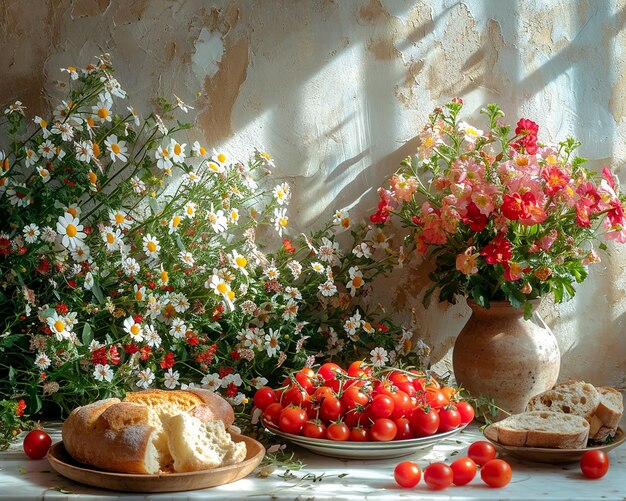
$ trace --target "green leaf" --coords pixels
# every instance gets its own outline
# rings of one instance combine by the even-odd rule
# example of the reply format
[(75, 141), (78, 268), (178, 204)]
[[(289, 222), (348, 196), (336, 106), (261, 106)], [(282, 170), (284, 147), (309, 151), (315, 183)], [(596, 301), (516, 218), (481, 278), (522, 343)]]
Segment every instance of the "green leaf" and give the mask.
[(82, 335), (82, 344), (86, 346), (90, 344), (93, 339), (93, 336), (91, 327), (89, 323), (85, 322), (84, 325)]
[(149, 204), (153, 214), (154, 215), (158, 214), (160, 211), (160, 209), (156, 199), (153, 197), (148, 197)]
[(94, 284), (91, 290), (93, 294), (96, 299), (100, 304), (104, 303), (104, 296), (102, 291), (98, 282), (94, 281)]

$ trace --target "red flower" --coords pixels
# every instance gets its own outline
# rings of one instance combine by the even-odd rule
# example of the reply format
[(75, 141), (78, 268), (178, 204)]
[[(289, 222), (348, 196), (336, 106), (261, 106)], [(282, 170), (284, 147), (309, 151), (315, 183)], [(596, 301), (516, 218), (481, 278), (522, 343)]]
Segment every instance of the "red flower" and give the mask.
[(621, 202), (617, 199), (612, 199), (610, 202), (611, 209), (607, 211), (607, 216), (612, 226), (619, 225), (623, 226), (626, 225), (624, 218), (624, 211)]
[(225, 309), (225, 308), (221, 303), (214, 308), (212, 317), (212, 321), (216, 321), (220, 319)]
[(10, 239), (6, 238), (0, 238), (0, 255), (7, 255), (11, 253), (11, 243)]
[(112, 364), (114, 365), (118, 365), (121, 360), (121, 358), (118, 350), (116, 346), (115, 345), (111, 345), (109, 349), (109, 359)]
[(551, 166), (543, 171), (542, 174), (543, 179), (546, 181), (546, 186), (545, 190), (547, 195), (552, 196), (566, 186), (569, 182), (569, 178), (562, 170), (555, 166)]
[(222, 379), (233, 372), (233, 368), (231, 367), (221, 367), (218, 372), (219, 374), (220, 379)]
[(377, 212), (374, 214), (370, 215), (370, 222), (377, 224), (384, 224), (389, 217), (389, 213), (392, 208), (385, 200), (381, 200), (378, 205)]
[(173, 367), (175, 363), (175, 360), (174, 355), (172, 352), (168, 352), (164, 357), (160, 363), (160, 367), (163, 369), (168, 369)]
[(517, 220), (523, 215), (524, 211), (524, 203), (519, 193), (513, 193), (512, 195), (506, 194), (504, 195), (501, 210), (503, 215), (507, 218), (511, 220)]
[(144, 346), (140, 348), (140, 356), (141, 360), (145, 360), (144, 361), (149, 359), (151, 355), (151, 347), (147, 346)]
[(71, 279), (70, 278), (67, 282), (68, 286), (73, 289), (77, 287), (76, 286), (77, 284), (75, 280)]
[(292, 253), (296, 250), (294, 246), (291, 243), (289, 239), (285, 238), (283, 241), (283, 247), (287, 253)]
[(512, 258), (511, 243), (506, 238), (501, 235), (498, 235), (486, 246), (481, 250), (480, 255), (484, 257), (487, 263), (493, 265), (499, 263), (504, 263), (508, 261)]
[(213, 361), (217, 347), (217, 345), (213, 344), (205, 351), (196, 356), (196, 360), (199, 364), (203, 364), (210, 365)]
[(133, 315), (133, 319), (135, 323), (141, 324), (143, 321), (143, 316), (136, 314), (137, 315)]
[(590, 217), (590, 213), (589, 208), (582, 200), (575, 204), (576, 216), (576, 223), (581, 227), (587, 227), (591, 226)]
[(593, 183), (588, 181), (583, 183), (577, 188), (576, 192), (581, 197), (578, 203), (584, 204), (587, 207), (592, 210), (596, 208), (601, 199), (600, 195), (598, 193), (596, 188)]
[[(44, 257), (39, 263), (37, 266), (37, 271), (43, 274), (43, 273), (51, 269), (50, 263), (48, 259)], [(0, 250), (1, 248), (1, 242), (0, 244)]]
[(132, 355), (133, 354), (139, 351), (139, 347), (137, 345), (133, 344), (126, 344), (128, 345), (124, 345), (124, 349), (127, 353)]
[(26, 404), (24, 400), (22, 399), (21, 399), (17, 402), (16, 411), (16, 415), (19, 416), (23, 416), (26, 408)]
[(474, 202), (470, 202), (468, 205), (466, 215), (463, 219), (464, 223), (469, 225), (470, 229), (478, 232), (484, 230), (487, 224), (488, 220), (487, 216), (482, 213)]
[(376, 328), (376, 330), (384, 333), (388, 332), (388, 328), (386, 325), (379, 323), (377, 323)]
[(92, 364), (96, 365), (100, 364), (101, 365), (106, 365), (107, 363), (107, 351), (106, 347), (102, 347), (93, 351), (92, 354), (91, 360)]
[(605, 178), (612, 189), (615, 190), (615, 181), (612, 172), (606, 167), (605, 166), (602, 170), (602, 174), (604, 178)]
[(195, 346), (199, 344), (199, 337), (195, 336), (194, 332), (189, 330), (185, 333), (186, 341), (189, 346)]
[(237, 360), (241, 358), (241, 356), (237, 350), (231, 350), (230, 355), (231, 358), (235, 360)]
[(530, 120), (525, 118), (521, 118), (518, 122), (515, 131), (515, 135), (521, 135), (525, 137), (532, 137), (537, 138), (539, 128), (538, 124)]
[(228, 386), (226, 393), (227, 398), (228, 397), (232, 397), (236, 396), (238, 392), (238, 388), (235, 384), (231, 382)]

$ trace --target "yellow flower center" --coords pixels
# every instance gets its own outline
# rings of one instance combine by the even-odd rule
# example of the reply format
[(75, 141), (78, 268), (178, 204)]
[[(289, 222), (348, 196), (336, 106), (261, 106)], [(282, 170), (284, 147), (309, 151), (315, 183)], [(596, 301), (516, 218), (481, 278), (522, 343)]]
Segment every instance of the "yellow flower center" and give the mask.
[(117, 143), (113, 143), (112, 145), (111, 143), (111, 150), (112, 150), (114, 154), (119, 154), (120, 150), (120, 148), (118, 144)]
[(46, 128), (48, 124), (44, 119), (41, 119), (40, 124), (40, 125), (42, 128)]
[(105, 108), (100, 108), (97, 113), (98, 117), (102, 119), (106, 119), (108, 117), (109, 113), (107, 109)]
[(199, 149), (199, 152), (201, 156), (204, 156), (206, 154), (206, 150), (205, 148), (201, 146)]
[(125, 222), (125, 218), (123, 214), (118, 213), (116, 214), (115, 215), (115, 221), (117, 224), (121, 224)]
[(87, 119), (87, 123), (89, 126), (90, 127), (94, 127), (95, 123), (94, 119), (92, 117), (88, 117)]
[(235, 295), (234, 291), (230, 290), (229, 290), (227, 294), (228, 299), (231, 301), (233, 301), (235, 297)]
[(194, 211), (193, 207), (192, 206), (188, 206), (186, 210), (187, 214), (192, 215), (193, 215)]
[(100, 149), (98, 144), (97, 143), (93, 143), (93, 153), (95, 158), (99, 157), (100, 155)]
[(247, 260), (246, 258), (242, 256), (238, 256), (235, 260), (236, 263), (239, 267), (244, 268), (247, 264)]
[(77, 232), (77, 228), (72, 224), (68, 224), (66, 228), (66, 234), (71, 238), (76, 236)]
[(224, 282), (220, 282), (217, 286), (216, 288), (219, 293), (222, 294), (226, 293), (228, 289), (227, 288), (226, 284)]
[(54, 327), (57, 332), (61, 332), (65, 330), (65, 325), (63, 321), (59, 319), (60, 320), (56, 320), (54, 324)]
[(279, 225), (284, 228), (285, 226), (286, 228), (288, 224), (288, 220), (285, 218), (279, 218)]
[(181, 147), (180, 144), (176, 143), (174, 147), (174, 152), (176, 155), (180, 155), (181, 151)]
[(269, 161), (271, 160), (271, 158), (269, 154), (265, 152), (263, 152), (262, 154), (261, 152), (261, 157), (262, 157)]
[(115, 238), (114, 234), (109, 232), (106, 236), (107, 243), (112, 244), (115, 242)]
[(131, 334), (136, 336), (137, 335), (140, 333), (140, 328), (138, 324), (133, 324), (130, 329)]
[(89, 182), (92, 184), (96, 184), (97, 180), (97, 176), (96, 175), (93, 171), (89, 171), (88, 176)]
[(74, 217), (77, 217), (77, 212), (76, 208), (72, 207), (68, 207), (70, 208), (66, 208), (65, 212), (70, 214)]
[(213, 162), (209, 162), (208, 165), (209, 169), (214, 170), (212, 171), (217, 171), (219, 170), (219, 166)]
[(172, 220), (172, 225), (174, 228), (178, 227), (181, 221), (180, 216), (176, 215), (175, 215)]
[(169, 152), (166, 148), (162, 148), (162, 154), (163, 158), (167, 158), (169, 156)]
[(6, 157), (3, 161), (2, 166), (4, 171), (8, 171), (9, 167), (9, 159), (7, 158)]
[(160, 275), (161, 279), (161, 280), (163, 283), (167, 283), (169, 280), (169, 276), (167, 271), (162, 271)]
[(362, 286), (363, 282), (362, 278), (359, 276), (355, 276), (352, 281), (353, 284), (355, 288), (358, 288)]
[(149, 252), (154, 252), (157, 250), (157, 246), (154, 241), (149, 241), (147, 244), (147, 248)]
[(217, 160), (221, 163), (227, 162), (226, 161), (226, 155), (222, 153), (219, 153), (217, 156)]
[(141, 301), (143, 298), (143, 294), (141, 290), (137, 290), (135, 294), (135, 298), (137, 301)]

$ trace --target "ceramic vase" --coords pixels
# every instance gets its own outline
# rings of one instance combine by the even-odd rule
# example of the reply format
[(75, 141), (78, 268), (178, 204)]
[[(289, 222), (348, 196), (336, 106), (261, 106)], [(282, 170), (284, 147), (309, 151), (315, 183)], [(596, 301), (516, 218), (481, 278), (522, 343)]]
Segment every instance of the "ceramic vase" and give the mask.
[[(456, 339), (453, 351), (453, 368), (457, 384), (466, 389), (475, 397), (483, 395), (494, 399), (496, 405), (507, 412), (516, 413), (524, 411), (528, 402), (531, 397), (552, 387), (557, 381), (560, 368), (560, 352), (555, 336), (536, 311), (538, 304), (534, 305), (533, 317), (529, 320), (524, 320), (524, 311), (513, 307), (506, 301), (491, 302), (488, 310), (471, 301), (467, 301), (473, 313)], [(499, 412), (498, 418), (504, 417), (505, 413)]]

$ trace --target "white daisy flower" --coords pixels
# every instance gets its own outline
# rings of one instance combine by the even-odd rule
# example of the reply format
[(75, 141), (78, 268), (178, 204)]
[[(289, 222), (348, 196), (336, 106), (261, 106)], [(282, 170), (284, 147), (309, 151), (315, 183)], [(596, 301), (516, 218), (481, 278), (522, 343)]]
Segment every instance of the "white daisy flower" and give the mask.
[(8, 106), (9, 107), (4, 110), (4, 114), (7, 115), (14, 113), (18, 113), (24, 116), (24, 111), (26, 108), (22, 103), (22, 102), (18, 100)]
[(181, 218), (182, 217), (177, 214), (176, 214), (169, 220), (168, 225), (168, 234), (171, 234), (177, 231), (181, 223)]
[(143, 333), (143, 328), (141, 324), (136, 322), (134, 318), (131, 316), (125, 319), (123, 325), (124, 329), (130, 336), (134, 343), (138, 343), (144, 340)]
[(81, 225), (79, 219), (66, 212), (66, 214), (58, 218), (56, 226), (57, 233), (62, 237), (62, 245), (72, 249), (79, 245), (82, 245), (83, 239), (87, 236), (83, 231), (83, 225)]
[(100, 94), (99, 100), (96, 106), (92, 106), (92, 112), (97, 118), (100, 122), (111, 122), (111, 111), (112, 101), (108, 99), (104, 96)]
[(57, 235), (56, 231), (52, 228), (48, 226), (47, 226), (43, 228), (43, 230), (42, 239), (48, 243), (52, 243), (56, 241)]
[(211, 210), (207, 212), (206, 218), (210, 223), (212, 228), (216, 233), (220, 233), (226, 230), (227, 226), (227, 220), (222, 210), (218, 210), (216, 213), (214, 210), (213, 204), (211, 204)]
[(354, 246), (352, 252), (353, 254), (360, 258), (371, 258), (372, 254), (371, 250), (367, 243), (363, 242), (362, 242)]
[(22, 183), (15, 182), (7, 189), (6, 193), (9, 198), (9, 202), (13, 205), (20, 207), (25, 207), (31, 204), (32, 200), (30, 196), (30, 190)]
[(287, 266), (290, 270), (294, 278), (294, 279), (298, 279), (302, 272), (302, 266), (300, 262), (293, 260), (291, 260), (287, 262)]
[(166, 171), (171, 169), (173, 165), (170, 148), (163, 144), (155, 150), (154, 155), (157, 162), (157, 167), (162, 170), (166, 170)]
[(240, 375), (241, 374), (232, 373), (227, 375), (223, 378), (221, 382), (222, 388), (226, 388), (231, 384), (233, 384), (238, 387), (242, 385), (243, 381)]
[(193, 202), (188, 202), (184, 207), (184, 209), (183, 209), (185, 217), (192, 219), (195, 217), (196, 211), (196, 204)]
[(233, 207), (228, 210), (228, 222), (231, 224), (237, 225), (239, 221), (240, 217), (239, 211), (238, 209)]
[(50, 366), (51, 362), (50, 358), (44, 353), (43, 352), (39, 352), (35, 358), (34, 365), (43, 372), (45, 370)]
[[(61, 135), (62, 140), (67, 142), (71, 141), (74, 135), (74, 130), (68, 122), (61, 123), (56, 121), (51, 129), (51, 134)], [(58, 155), (58, 149), (57, 152)]]
[(278, 351), (280, 350), (279, 339), (279, 331), (271, 328), (270, 327), (268, 335), (267, 333), (264, 338), (265, 342), (264, 347), (269, 357), (273, 357), (277, 355)]
[(377, 347), (370, 351), (371, 360), (373, 367), (381, 367), (385, 365), (389, 360), (387, 351), (381, 347)]
[(202, 147), (198, 141), (195, 141), (192, 147), (192, 151), (195, 156), (200, 157), (205, 157), (207, 152), (205, 148), (203, 146)]
[(144, 286), (140, 284), (134, 284), (133, 288), (133, 292), (134, 298), (137, 301), (143, 301), (145, 297), (146, 290), (145, 286)]
[(351, 296), (354, 297), (357, 290), (361, 288), (364, 284), (363, 275), (361, 271), (356, 267), (351, 267), (349, 270), (350, 281), (346, 285), (347, 288), (350, 289)]
[(229, 162), (229, 158), (226, 152), (221, 151), (219, 152), (214, 149), (213, 148), (213, 153), (212, 158), (220, 164), (226, 168)]
[(119, 158), (122, 162), (126, 162), (127, 158), (126, 154), (128, 150), (125, 141), (119, 141), (116, 135), (114, 134), (107, 137), (104, 142), (108, 149), (110, 153), (111, 160), (114, 162)]
[(285, 183), (281, 183), (283, 184), (276, 185), (273, 190), (273, 194), (279, 205), (284, 205), (288, 204), (291, 194), (291, 190), (289, 184)]
[(150, 257), (154, 258), (158, 258), (161, 247), (158, 239), (150, 234), (146, 234), (142, 239), (143, 243), (143, 251)]
[(171, 157), (173, 162), (178, 163), (183, 163), (186, 157), (184, 149), (185, 151), (186, 144), (181, 144), (177, 142), (174, 138), (171, 138), (169, 149), (171, 153)]
[(75, 144), (75, 151), (77, 160), (84, 162), (90, 162), (94, 156), (93, 145), (92, 141), (82, 141)]
[(327, 281), (323, 283), (318, 286), (318, 290), (320, 291), (323, 296), (328, 297), (334, 296), (337, 292), (337, 289), (333, 281), (327, 280)]
[(185, 175), (185, 179), (191, 183), (195, 184), (200, 182), (201, 178), (200, 177), (196, 172), (192, 171), (190, 171)]
[(132, 226), (132, 221), (129, 215), (122, 209), (117, 210), (109, 212), (109, 220), (111, 224), (115, 227), (121, 230), (128, 229)]
[(76, 67), (70, 66), (69, 67), (61, 68), (59, 69), (63, 72), (67, 72), (72, 80), (77, 80), (79, 77), (78, 72)]
[(356, 336), (356, 332), (361, 326), (361, 319), (360, 312), (357, 310), (354, 315), (350, 317), (345, 321), (343, 326), (345, 331), (352, 340)]
[(39, 157), (35, 151), (31, 149), (26, 149), (25, 163), (26, 167), (32, 167), (39, 159)]
[(137, 382), (137, 386), (146, 389), (150, 387), (155, 378), (155, 374), (153, 372), (150, 368), (145, 368), (137, 373), (138, 378)]
[(152, 324), (149, 324), (144, 327), (144, 339), (146, 343), (150, 346), (154, 348), (158, 348), (161, 344), (161, 338), (158, 333), (156, 329)]
[(118, 249), (122, 243), (122, 236), (120, 228), (113, 228), (110, 226), (106, 226), (102, 228), (101, 235), (106, 247), (109, 251), (113, 251)]
[(183, 313), (189, 309), (189, 302), (187, 298), (184, 294), (180, 293), (176, 293), (171, 295), (169, 300), (170, 304), (174, 307), (175, 311), (179, 313)]
[(97, 364), (94, 369), (93, 376), (97, 381), (104, 381), (111, 382), (114, 376), (113, 372), (108, 364), (103, 365), (101, 364)]
[(484, 137), (483, 131), (461, 120), (458, 125), (459, 130), (464, 133), (464, 139), (468, 142), (472, 144), (476, 142), (479, 138)]
[(180, 384), (179, 381), (180, 375), (178, 371), (172, 371), (172, 368), (169, 368), (167, 372), (165, 373), (164, 378), (164, 386), (169, 389), (174, 389)]
[(38, 151), (41, 156), (46, 159), (51, 159), (55, 156), (56, 152), (56, 147), (49, 139), (46, 140), (39, 146)]
[(180, 259), (185, 266), (189, 268), (193, 267), (195, 263), (195, 260), (191, 252), (187, 251), (180, 251), (179, 256)]
[(282, 320), (289, 321), (293, 320), (297, 317), (299, 306), (294, 300), (290, 299), (286, 304), (282, 316)]
[(49, 138), (50, 132), (47, 128), (48, 124), (48, 122), (42, 118), (38, 116), (34, 116), (33, 122), (37, 124), (41, 127), (44, 140), (45, 139)]
[(128, 106), (127, 109), (131, 114), (133, 116), (135, 125), (138, 127), (140, 126), (140, 118), (134, 106)]
[(221, 380), (218, 373), (206, 374), (202, 379), (201, 382), (202, 387), (207, 389), (211, 391), (217, 391), (221, 386)]
[(133, 191), (138, 194), (141, 194), (145, 192), (146, 188), (145, 183), (136, 176), (133, 176), (130, 181), (132, 188), (133, 186)]
[(78, 245), (73, 249), (71, 251), (72, 258), (79, 263), (87, 261), (90, 257), (90, 248), (83, 244)]
[(37, 241), (40, 234), (40, 229), (36, 224), (32, 223), (25, 226), (22, 231), (23, 234), (27, 243), (33, 243)]
[(119, 264), (121, 265), (122, 269), (127, 276), (132, 276), (137, 274), (140, 270), (140, 266), (138, 262), (134, 258), (130, 257), (125, 257)]
[(47, 183), (51, 178), (51, 174), (50, 174), (49, 170), (41, 166), (36, 166), (37, 172), (41, 179), (43, 183)]
[(172, 320), (169, 332), (170, 335), (177, 339), (181, 339), (184, 338), (186, 333), (188, 329), (185, 323), (180, 318), (176, 318)]
[(175, 95), (174, 96), (176, 100), (176, 106), (180, 109), (185, 113), (187, 113), (189, 109), (194, 109), (193, 107), (183, 102), (180, 98)]
[(264, 269), (263, 272), (264, 275), (271, 280), (274, 280), (279, 278), (280, 274), (279, 270), (273, 264), (269, 266)]
[(229, 256), (231, 263), (235, 269), (239, 270), (247, 276), (248, 272), (246, 268), (248, 262), (247, 258), (239, 254), (237, 250), (233, 250)]
[(316, 261), (316, 262), (311, 263), (311, 267), (313, 270), (314, 271), (319, 274), (323, 274), (326, 272), (326, 268), (324, 264), (321, 263)]
[(84, 279), (84, 283), (83, 285), (86, 290), (90, 290), (93, 288), (94, 282), (93, 274), (91, 272), (87, 272)]
[(259, 389), (268, 384), (268, 379), (264, 377), (260, 376), (259, 377), (251, 378), (250, 383), (255, 389)]
[(225, 172), (225, 168), (220, 164), (216, 162), (212, 161), (208, 161), (207, 164), (207, 168), (212, 172), (219, 174)]
[(71, 327), (64, 316), (60, 315), (55, 311), (51, 316), (47, 318), (47, 323), (53, 333), (58, 341), (61, 341), (70, 337)]
[(288, 218), (286, 215), (286, 209), (274, 208), (274, 216), (271, 220), (274, 224), (275, 228), (278, 233), (278, 235), (282, 237), (283, 233), (288, 225)]

